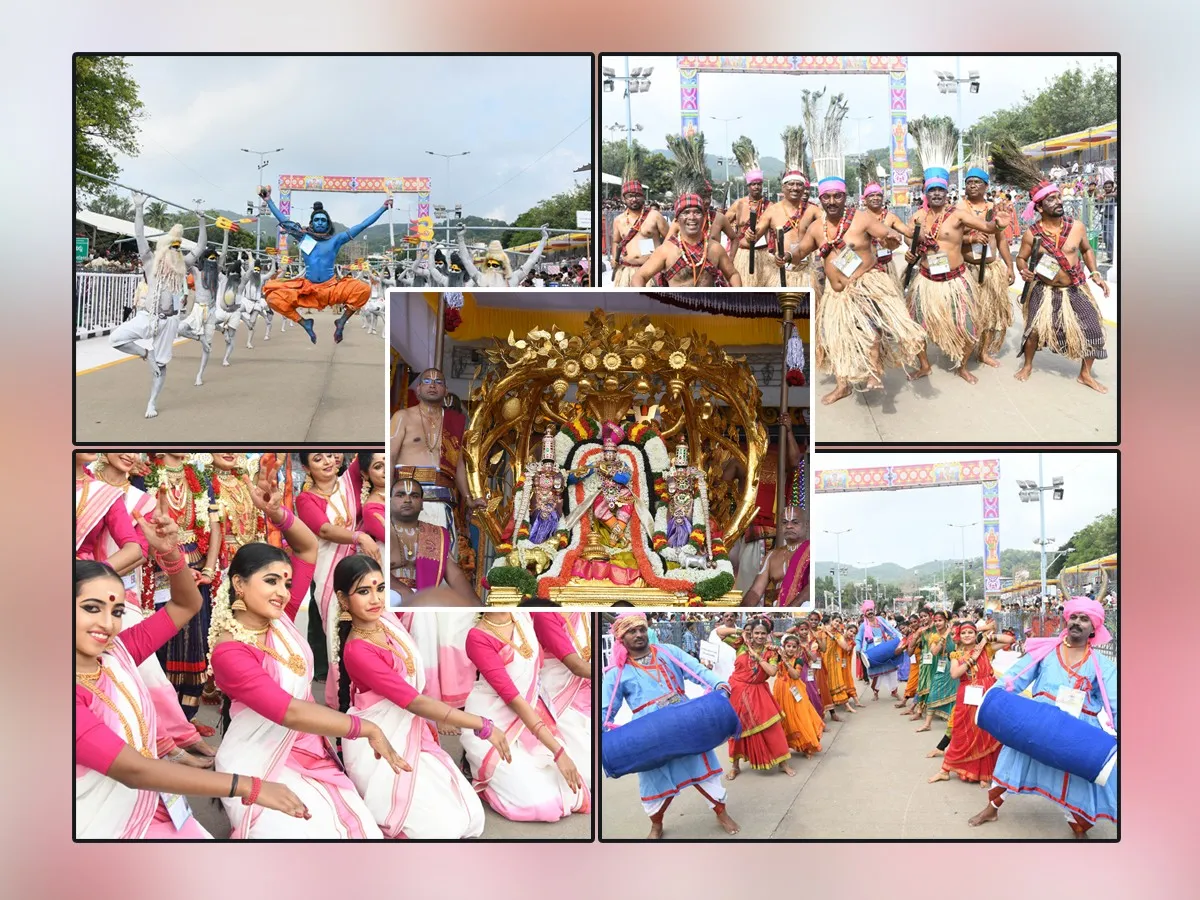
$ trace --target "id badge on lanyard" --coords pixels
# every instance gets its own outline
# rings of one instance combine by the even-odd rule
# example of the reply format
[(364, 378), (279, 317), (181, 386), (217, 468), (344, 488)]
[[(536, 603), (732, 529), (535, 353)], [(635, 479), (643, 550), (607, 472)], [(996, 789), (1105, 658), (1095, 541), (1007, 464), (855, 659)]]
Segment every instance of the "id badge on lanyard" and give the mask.
[(1064, 685), (1059, 688), (1055, 702), (1059, 709), (1077, 718), (1081, 715), (1085, 696), (1082, 691)]
[(177, 794), (170, 794), (162, 793), (161, 796), (175, 829), (179, 831), (193, 814), (189, 804), (185, 796)]
[(846, 247), (839, 255), (835, 261), (835, 268), (845, 276), (850, 277), (856, 272), (861, 263), (861, 258), (853, 249)]
[(944, 658), (940, 658), (937, 664), (936, 672), (940, 674), (945, 673), (947, 669), (947, 660)]
[(818, 660), (814, 660), (811, 664), (811, 670), (820, 670), (822, 667), (822, 662), (819, 658)]
[(876, 251), (876, 257), (881, 260), (890, 258), (893, 253), (892, 249), (881, 242), (875, 241)]
[(317, 242), (312, 236), (306, 236), (299, 241), (299, 248), (303, 256), (309, 255), (316, 246)]
[(964, 692), (964, 704), (971, 706), (979, 706), (982, 701), (984, 691), (980, 685), (967, 685)]
[(928, 665), (932, 664), (933, 658), (930, 652), (927, 651), (922, 654), (921, 661), (921, 665)]
[(791, 685), (790, 690), (791, 694), (794, 700), (798, 703), (802, 702), (804, 695), (797, 687)]
[(1035, 270), (1036, 274), (1050, 281), (1057, 277), (1061, 270), (1059, 263), (1051, 256), (1043, 254)]
[(640, 238), (638, 241), (638, 245), (639, 255), (644, 256), (650, 256), (656, 249), (652, 238)]
[(927, 253), (927, 260), (928, 270), (931, 275), (941, 275), (950, 273), (950, 267), (948, 259), (948, 254), (944, 252)]
[(660, 710), (680, 702), (681, 700), (680, 696), (674, 692), (656, 700), (655, 705), (656, 710)]
[(971, 245), (972, 249), (972, 255), (976, 258), (982, 258), (986, 244), (975, 243)]

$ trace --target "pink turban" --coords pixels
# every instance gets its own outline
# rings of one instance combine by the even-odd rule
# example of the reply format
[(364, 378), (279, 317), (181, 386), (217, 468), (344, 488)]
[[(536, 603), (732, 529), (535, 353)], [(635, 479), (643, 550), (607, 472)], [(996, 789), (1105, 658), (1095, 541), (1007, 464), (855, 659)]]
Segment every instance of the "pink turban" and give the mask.
[(619, 444), (625, 439), (625, 431), (618, 425), (610, 422), (603, 425), (602, 432), (602, 437), (605, 442), (611, 441), (614, 445)]
[(882, 194), (883, 192), (881, 185), (876, 182), (871, 182), (863, 189), (862, 196), (864, 199), (873, 194)]
[(627, 660), (628, 653), (622, 642), (623, 635), (633, 627), (640, 625), (649, 627), (646, 615), (640, 612), (621, 614), (615, 620), (611, 630), (614, 640), (614, 646), (609, 669), (623, 667)]

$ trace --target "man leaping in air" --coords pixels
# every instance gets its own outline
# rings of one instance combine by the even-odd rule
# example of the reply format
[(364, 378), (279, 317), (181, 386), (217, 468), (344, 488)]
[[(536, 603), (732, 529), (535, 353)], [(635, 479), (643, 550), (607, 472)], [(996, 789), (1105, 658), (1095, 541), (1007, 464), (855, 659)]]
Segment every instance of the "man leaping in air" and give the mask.
[(270, 280), (263, 287), (263, 294), (271, 309), (304, 327), (312, 343), (317, 342), (312, 318), (302, 318), (296, 308), (324, 309), (330, 306), (344, 305), (345, 311), (336, 321), (334, 339), (337, 344), (343, 340), (344, 327), (349, 318), (370, 300), (370, 286), (354, 278), (336, 277), (335, 264), (338, 250), (375, 222), (393, 203), (390, 194), (379, 209), (362, 222), (342, 232), (335, 233), (332, 220), (320, 201), (315, 202), (308, 227), (304, 227), (284, 217), (270, 197), (270, 186), (262, 186), (259, 191), (283, 230), (298, 241), (305, 270), (305, 277), (286, 280)]

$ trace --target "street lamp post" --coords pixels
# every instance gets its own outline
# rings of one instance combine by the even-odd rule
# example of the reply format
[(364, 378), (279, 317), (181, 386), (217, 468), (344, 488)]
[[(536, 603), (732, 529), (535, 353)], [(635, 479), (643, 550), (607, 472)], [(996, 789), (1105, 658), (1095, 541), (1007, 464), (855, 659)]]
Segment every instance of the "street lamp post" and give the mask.
[(853, 529), (849, 528), (839, 531), (835, 531), (825, 530), (824, 533), (831, 534), (835, 536), (837, 551), (837, 594), (839, 610), (842, 608), (841, 566), (840, 557), (840, 535), (847, 533)]
[(725, 181), (728, 191), (729, 175), (729, 156), (731, 152), (731, 147), (728, 136), (729, 132), (729, 122), (740, 120), (742, 116), (724, 118), (709, 115), (707, 117), (714, 120), (723, 122), (725, 126), (725, 144), (723, 149), (725, 176)]
[[(257, 165), (256, 177), (257, 183), (256, 188), (261, 185), (261, 172), (270, 162), (264, 158), (269, 154), (282, 152), (283, 148), (276, 148), (272, 150), (264, 151), (259, 151), (242, 148), (242, 152), (246, 152), (259, 157), (259, 161)], [(256, 253), (259, 251), (261, 243), (261, 220), (263, 209), (265, 202), (262, 198), (258, 198), (256, 221), (256, 243), (255, 247)]]
[[(450, 167), (450, 160), (456, 157), (469, 155), (471, 151), (465, 151), (457, 153), (447, 154), (424, 150), (426, 154), (444, 158), (446, 162), (446, 180), (447, 194), (449, 189)], [(447, 204), (446, 226), (447, 230), (446, 235), (447, 247), (450, 243), (450, 224), (449, 207)]]
[(967, 524), (960, 525), (952, 523), (948, 523), (949, 527), (956, 527), (960, 529), (960, 534), (962, 541), (962, 598), (965, 605), (966, 599), (966, 569), (965, 546), (965, 528), (974, 527), (980, 523), (976, 522)]
[(960, 191), (964, 189), (964, 173), (962, 117), (962, 95), (961, 84), (969, 84), (970, 93), (978, 93), (980, 88), (980, 74), (978, 70), (969, 70), (967, 79), (961, 78), (961, 57), (956, 57), (956, 69), (954, 74), (944, 71), (937, 71), (939, 91), (943, 93), (954, 92), (957, 96), (957, 109), (955, 125), (958, 133), (957, 150), (958, 186)]
[(613, 69), (606, 67), (602, 68), (602, 90), (609, 93), (614, 89), (616, 80), (623, 80), (626, 84), (625, 89), (626, 121), (628, 135), (627, 140), (627, 149), (632, 150), (632, 134), (631, 93), (646, 92), (650, 89), (650, 78), (654, 67), (636, 68), (630, 71), (628, 55), (625, 59), (625, 76), (617, 76)]
[(1041, 595), (1041, 614), (1044, 621), (1047, 586), (1047, 563), (1045, 547), (1047, 540), (1045, 534), (1045, 508), (1044, 495), (1046, 491), (1052, 491), (1054, 500), (1062, 500), (1064, 495), (1064, 479), (1061, 475), (1053, 477), (1050, 485), (1044, 485), (1043, 454), (1039, 453), (1039, 477), (1036, 483), (1026, 480), (1018, 480), (1019, 496), (1022, 502), (1038, 501), (1040, 509), (1040, 538), (1041, 552), (1040, 565)]

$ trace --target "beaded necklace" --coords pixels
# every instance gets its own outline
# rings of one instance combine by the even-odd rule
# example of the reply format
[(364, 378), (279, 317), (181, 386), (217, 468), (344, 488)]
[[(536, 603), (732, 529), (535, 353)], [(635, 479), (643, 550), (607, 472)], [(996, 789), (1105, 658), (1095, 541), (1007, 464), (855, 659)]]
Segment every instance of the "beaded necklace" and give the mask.
[(265, 644), (265, 636), (272, 630), (270, 625), (260, 630), (247, 629), (234, 619), (231, 624), (230, 631), (237, 640), (259, 649), (298, 676), (303, 676), (307, 668), (303, 655), (294, 651), (280, 633), (275, 636), (288, 652), (286, 660), (281, 654)]
[(98, 682), (101, 676), (107, 674), (111, 682), (114, 683), (132, 709), (137, 722), (142, 745), (137, 751), (146, 758), (155, 758), (155, 753), (149, 746), (149, 724), (143, 715), (140, 706), (126, 687), (107, 670), (101, 661), (98, 671), (92, 674), (76, 673), (76, 681), (102, 702), (118, 717), (126, 736), (126, 742), (132, 747), (136, 746), (132, 728), (125, 716), (117, 707), (115, 701), (99, 689)]
[(515, 636), (520, 640), (520, 647), (510, 639), (507, 639), (497, 631), (504, 626), (492, 622), (485, 617), (481, 617), (480, 623), (499, 640), (510, 647), (524, 658), (529, 659), (533, 654), (532, 648), (525, 635), (519, 621), (512, 616), (507, 624), (512, 624)]
[[(387, 650), (404, 664), (406, 674), (410, 679), (415, 673), (415, 661), (403, 646), (403, 642), (397, 642), (387, 633), (382, 625), (378, 625), (375, 629), (369, 631), (353, 625), (350, 631), (370, 643), (383, 649)], [(394, 643), (400, 643), (403, 649), (398, 650)], [(382, 634), (382, 638), (376, 637)]]
[(583, 624), (584, 634), (583, 642), (578, 642), (568, 614), (561, 614), (568, 634), (577, 653), (586, 661), (590, 661), (592, 656), (590, 645), (590, 630), (587, 613), (581, 616)]
[(843, 213), (834, 235), (831, 239), (828, 230), (828, 220), (822, 221), (822, 231), (826, 241), (818, 252), (821, 257), (825, 258), (836, 249), (840, 249), (845, 246), (843, 239), (852, 222), (853, 216)]

